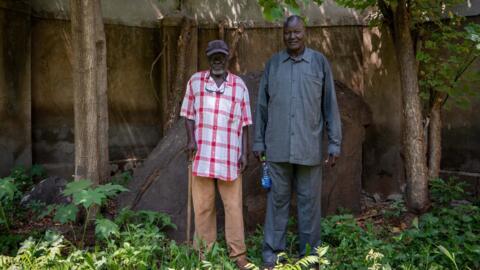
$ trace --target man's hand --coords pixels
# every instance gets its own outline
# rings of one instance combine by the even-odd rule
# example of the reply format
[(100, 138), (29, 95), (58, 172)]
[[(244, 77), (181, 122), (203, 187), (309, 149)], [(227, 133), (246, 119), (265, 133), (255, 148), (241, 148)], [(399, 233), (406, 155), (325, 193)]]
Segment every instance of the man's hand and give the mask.
[(255, 157), (256, 157), (258, 161), (262, 162), (262, 157), (264, 157), (265, 156), (264, 151), (254, 151), (253, 153)]
[(338, 158), (339, 157), (335, 155), (331, 155), (331, 153), (328, 158), (325, 161), (325, 166), (327, 166), (334, 167)]
[(186, 151), (188, 155), (189, 161), (193, 160), (195, 152), (196, 152), (197, 148), (196, 142), (194, 141), (189, 141), (187, 142)]
[(185, 122), (185, 126), (187, 133), (187, 141), (186, 150), (188, 157), (189, 161), (192, 161), (194, 157), (194, 153), (195, 153), (197, 149), (197, 145), (195, 139), (195, 132), (194, 134), (195, 126), (195, 121), (186, 118)]
[(243, 173), (247, 167), (248, 165), (248, 159), (246, 154), (241, 154), (240, 158), (239, 159), (239, 164), (241, 173)]

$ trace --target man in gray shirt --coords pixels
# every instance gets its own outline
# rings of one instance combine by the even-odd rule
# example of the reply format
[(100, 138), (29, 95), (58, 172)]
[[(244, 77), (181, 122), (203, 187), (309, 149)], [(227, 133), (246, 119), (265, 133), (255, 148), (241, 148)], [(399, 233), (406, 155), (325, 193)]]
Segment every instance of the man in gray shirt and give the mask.
[(313, 249), (321, 244), (320, 238), (322, 166), (322, 132), (325, 125), (328, 136), (328, 149), (329, 157), (325, 161), (325, 165), (334, 165), (340, 153), (341, 137), (341, 124), (331, 70), (328, 62), (324, 55), (317, 51), (305, 47), (305, 25), (299, 16), (289, 16), (284, 24), (283, 36), (286, 49), (274, 55), (267, 63), (260, 85), (256, 110), (253, 152), (258, 159), (265, 155), (272, 179), (272, 187), (268, 194), (266, 216), (264, 230), (263, 259), (265, 267), (270, 268), (274, 266), (277, 254), (286, 248), (286, 233), (292, 187), (296, 190), (298, 210), (299, 250), (301, 256), (305, 256), (307, 244)]

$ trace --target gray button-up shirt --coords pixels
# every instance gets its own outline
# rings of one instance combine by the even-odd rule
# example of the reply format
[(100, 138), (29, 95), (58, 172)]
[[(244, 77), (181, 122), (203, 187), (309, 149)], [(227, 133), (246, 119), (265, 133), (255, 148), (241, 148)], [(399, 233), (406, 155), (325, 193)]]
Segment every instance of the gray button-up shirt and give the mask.
[(260, 84), (256, 109), (253, 151), (265, 151), (267, 160), (274, 162), (286, 162), (304, 165), (319, 165), (322, 160), (322, 131), (325, 122), (329, 141), (328, 154), (339, 155), (341, 142), (341, 122), (335, 93), (333, 77), (328, 61), (322, 53), (305, 47), (304, 54), (296, 59), (291, 58), (285, 50), (276, 54), (268, 61)]

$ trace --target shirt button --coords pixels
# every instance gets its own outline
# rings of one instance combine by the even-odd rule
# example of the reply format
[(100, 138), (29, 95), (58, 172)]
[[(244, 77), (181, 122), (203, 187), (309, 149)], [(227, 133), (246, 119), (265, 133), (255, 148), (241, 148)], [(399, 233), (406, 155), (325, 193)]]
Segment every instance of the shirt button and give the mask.
[(294, 135), (294, 132), (291, 132), (291, 135)]
[(291, 117), (294, 118), (294, 114), (292, 114)]

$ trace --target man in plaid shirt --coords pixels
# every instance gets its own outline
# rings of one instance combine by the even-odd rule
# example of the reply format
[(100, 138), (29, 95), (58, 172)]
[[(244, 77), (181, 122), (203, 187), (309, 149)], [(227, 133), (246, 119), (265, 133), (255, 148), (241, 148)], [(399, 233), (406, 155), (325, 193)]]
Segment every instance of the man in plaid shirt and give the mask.
[(193, 160), (192, 196), (194, 211), (196, 237), (211, 247), (216, 240), (215, 184), (217, 184), (225, 210), (225, 235), (230, 254), (240, 269), (244, 269), (248, 262), (246, 258), (246, 247), (244, 241), (244, 229), (242, 199), (242, 178), (241, 174), (247, 166), (247, 152), (248, 134), (247, 127), (252, 124), (248, 91), (242, 79), (226, 70), (229, 50), (225, 42), (221, 40), (210, 41), (205, 52), (211, 69), (194, 73), (188, 83), (180, 114), (186, 118), (186, 126), (188, 137), (187, 147)]

